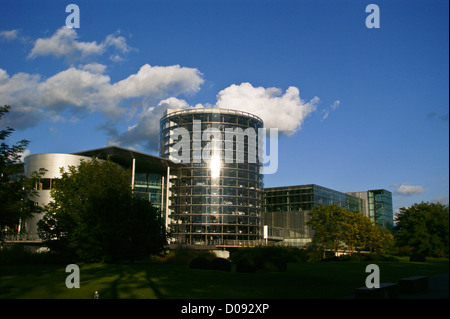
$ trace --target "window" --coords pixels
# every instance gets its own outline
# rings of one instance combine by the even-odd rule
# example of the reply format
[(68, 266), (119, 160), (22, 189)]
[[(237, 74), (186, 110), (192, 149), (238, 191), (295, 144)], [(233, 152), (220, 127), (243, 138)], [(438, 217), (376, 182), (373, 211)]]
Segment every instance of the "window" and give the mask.
[(41, 179), (40, 179), (36, 186), (36, 189), (39, 190), (50, 190), (52, 185), (52, 179), (48, 178), (43, 178)]

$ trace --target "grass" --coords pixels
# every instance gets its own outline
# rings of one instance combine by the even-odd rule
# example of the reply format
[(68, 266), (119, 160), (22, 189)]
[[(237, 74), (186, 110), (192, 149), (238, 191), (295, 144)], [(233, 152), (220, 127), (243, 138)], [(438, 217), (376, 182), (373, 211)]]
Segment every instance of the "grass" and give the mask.
[[(145, 264), (80, 264), (80, 288), (67, 289), (64, 282), (69, 274), (65, 272), (65, 266), (49, 265), (0, 265), (0, 299), (92, 299), (94, 291), (99, 291), (101, 299), (201, 299), (280, 298), (284, 299), (321, 298), (338, 298), (353, 294), (355, 288), (364, 286), (366, 277), (365, 266), (371, 262), (318, 262), (314, 263), (299, 262), (288, 264), (287, 272), (271, 272), (243, 273), (208, 270), (191, 269), (186, 265), (149, 263)], [(432, 275), (450, 271), (448, 259), (429, 259), (423, 263), (413, 263), (403, 259), (397, 262), (375, 262), (380, 268), (380, 282), (397, 282), (400, 278), (416, 275)]]

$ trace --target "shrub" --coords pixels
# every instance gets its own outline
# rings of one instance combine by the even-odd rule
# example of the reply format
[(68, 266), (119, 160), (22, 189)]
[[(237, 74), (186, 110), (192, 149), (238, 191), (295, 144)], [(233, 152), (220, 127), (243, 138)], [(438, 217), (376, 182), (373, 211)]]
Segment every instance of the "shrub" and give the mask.
[(213, 252), (207, 251), (197, 251), (195, 252), (196, 256), (189, 262), (189, 266), (190, 268), (203, 269), (211, 269), (211, 261), (216, 258), (217, 258), (215, 254)]
[(323, 255), (326, 256), (324, 258), (322, 256), (320, 260), (323, 261), (339, 261), (339, 256), (336, 256), (334, 251), (325, 251)]
[(409, 246), (401, 246), (397, 248), (396, 254), (400, 256), (410, 256), (414, 250), (413, 247)]
[(313, 249), (308, 248), (306, 249), (298, 249), (298, 251), (296, 255), (297, 257), (297, 261), (302, 262), (315, 262), (320, 261), (323, 254), (323, 252)]
[(384, 256), (380, 254), (373, 254), (371, 255), (369, 260), (372, 261), (384, 261)]
[(202, 256), (208, 256), (209, 259), (212, 259), (216, 257), (215, 253), (204, 251), (198, 251), (186, 249), (177, 249), (169, 251), (166, 255), (162, 256), (158, 256), (154, 258), (155, 261), (161, 263), (179, 264), (184, 265), (189, 265), (192, 260), (197, 257)]
[(191, 261), (189, 264), (189, 268), (198, 269), (211, 269), (211, 264), (210, 266), (211, 261), (207, 256), (201, 255), (202, 256), (198, 256), (191, 260)]
[(320, 260), (324, 262), (333, 261), (339, 261), (342, 259), (338, 256), (329, 256), (331, 257), (327, 257), (323, 259)]
[(343, 255), (339, 256), (339, 261), (361, 261), (361, 256), (358, 254), (353, 254), (351, 255)]
[(230, 251), (230, 258), (232, 262), (237, 264), (240, 260), (245, 259), (253, 259), (255, 255), (254, 252), (253, 248), (237, 248)]
[(67, 264), (69, 260), (63, 256), (58, 254), (53, 253), (49, 251), (39, 251), (33, 252), (24, 248), (23, 246), (17, 246), (7, 247), (3, 247), (0, 251), (0, 264), (7, 265), (30, 264)]
[(369, 261), (398, 261), (398, 259), (392, 256), (381, 254), (373, 254), (369, 256)]
[(272, 246), (258, 246), (260, 247), (248, 248), (239, 248), (232, 251), (230, 257), (233, 262), (237, 264), (240, 260), (245, 259), (251, 260), (256, 268), (256, 269), (260, 269), (272, 271), (286, 271), (287, 267), (287, 262), (291, 262), (298, 261), (304, 258), (304, 253), (299, 249), (290, 247)]
[(255, 273), (257, 269), (254, 262), (251, 259), (247, 258), (242, 258), (236, 262), (236, 270), (237, 272), (248, 273)]
[(281, 260), (268, 260), (264, 262), (262, 266), (262, 269), (266, 271), (276, 271), (283, 272), (287, 271), (287, 264), (285, 261)]
[(226, 271), (230, 272), (231, 270), (231, 262), (228, 260), (224, 258), (221, 258), (217, 257), (219, 258), (214, 258), (210, 263), (210, 268), (214, 270)]
[(416, 253), (411, 255), (409, 260), (411, 261), (409, 262), (426, 262), (426, 257), (424, 255)]
[(399, 259), (393, 256), (384, 256), (384, 261), (399, 261)]

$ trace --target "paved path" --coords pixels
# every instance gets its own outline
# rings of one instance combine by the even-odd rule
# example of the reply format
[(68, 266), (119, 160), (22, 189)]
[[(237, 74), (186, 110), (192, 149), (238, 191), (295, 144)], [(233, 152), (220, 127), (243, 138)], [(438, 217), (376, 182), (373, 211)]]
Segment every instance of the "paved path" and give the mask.
[(428, 282), (428, 288), (426, 291), (410, 294), (401, 294), (399, 299), (449, 299), (449, 273), (445, 273), (433, 276), (430, 276)]

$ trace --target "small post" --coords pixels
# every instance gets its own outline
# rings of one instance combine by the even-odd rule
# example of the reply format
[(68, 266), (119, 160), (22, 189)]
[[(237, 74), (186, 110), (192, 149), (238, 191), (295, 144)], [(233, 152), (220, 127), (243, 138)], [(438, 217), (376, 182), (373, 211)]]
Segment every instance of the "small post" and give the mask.
[(265, 245), (267, 245), (268, 241), (268, 225), (264, 225), (263, 230), (263, 237), (265, 241)]
[(132, 174), (131, 189), (134, 190), (135, 174), (135, 158), (133, 158), (132, 161)]
[(166, 194), (165, 217), (165, 227), (167, 230), (169, 223), (169, 193), (170, 183), (169, 185), (170, 177), (170, 167), (168, 164), (167, 168), (166, 179)]

